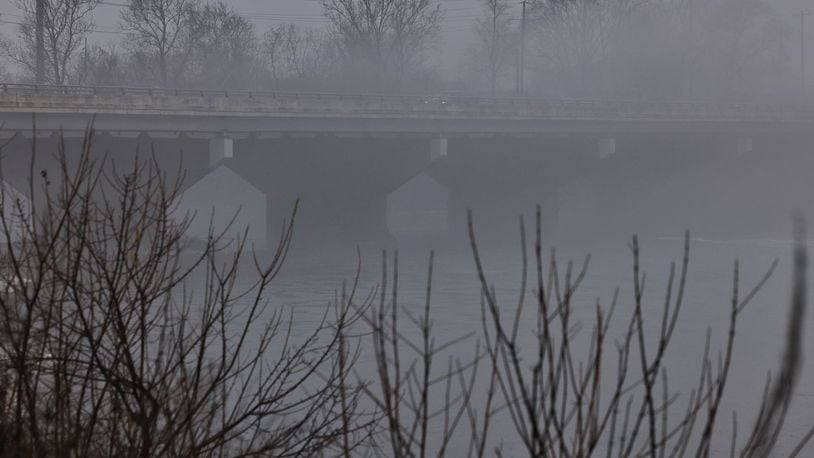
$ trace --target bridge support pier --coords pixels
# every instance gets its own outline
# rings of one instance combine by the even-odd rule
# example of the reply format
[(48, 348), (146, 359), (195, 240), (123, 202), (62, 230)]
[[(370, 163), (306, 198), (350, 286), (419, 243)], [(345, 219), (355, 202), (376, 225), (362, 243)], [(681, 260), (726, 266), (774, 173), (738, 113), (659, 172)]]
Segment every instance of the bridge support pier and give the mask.
[(737, 139), (737, 155), (743, 155), (752, 152), (754, 148), (753, 142), (753, 138), (750, 136), (739, 136)]
[(209, 162), (211, 166), (216, 164), (226, 159), (232, 158), (234, 156), (233, 147), (233, 139), (223, 134), (221, 134), (209, 139)]
[(573, 178), (586, 161), (595, 160), (596, 144), (591, 140), (562, 137), (540, 137), (524, 138), (499, 136), (490, 138), (457, 138), (450, 141), (449, 156), (431, 168), (430, 174), (449, 190), (448, 218), (451, 239), (465, 243), (467, 239), (467, 210), (472, 211), (476, 236), (481, 244), (517, 246), (519, 234), (518, 221), (521, 215), (525, 216), (527, 230), (533, 230), (536, 207), (540, 205), (543, 237), (548, 242), (552, 242), (558, 237), (559, 221), (559, 189)]
[(617, 142), (615, 137), (608, 137), (599, 139), (598, 144), (598, 153), (600, 159), (604, 159), (611, 156), (615, 154), (617, 150)]
[(433, 161), (440, 159), (447, 156), (448, 152), (448, 138), (441, 136), (437, 138), (430, 139), (430, 159)]
[(267, 243), (266, 216), (267, 206), (266, 195), (246, 181), (226, 165), (221, 164), (186, 189), (180, 196), (175, 212), (177, 219), (191, 218), (187, 235), (205, 241), (210, 232), (216, 236), (222, 236), (222, 244), (234, 247), (239, 238), (245, 239), (247, 248), (261, 250), (266, 248)]
[(300, 201), (295, 223), (294, 248), (305, 250), (318, 249), (330, 244), (340, 248), (354, 250), (357, 245), (380, 249), (392, 243), (387, 223), (387, 196), (426, 168), (431, 162), (427, 138), (379, 138), (365, 137), (351, 138), (328, 136), (324, 137), (298, 138), (284, 136), (277, 138), (252, 138), (237, 140), (234, 145), (237, 153), (228, 166), (267, 195), (267, 205), (269, 244), (275, 244), (280, 235), (282, 220), (289, 219), (295, 201)]

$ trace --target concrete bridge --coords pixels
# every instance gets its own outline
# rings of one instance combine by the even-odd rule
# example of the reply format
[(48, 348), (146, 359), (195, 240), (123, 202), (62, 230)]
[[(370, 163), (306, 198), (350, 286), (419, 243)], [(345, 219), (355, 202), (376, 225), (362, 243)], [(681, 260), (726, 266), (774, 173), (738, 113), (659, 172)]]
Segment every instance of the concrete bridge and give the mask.
[(107, 132), (169, 132), (261, 134), (313, 133), (318, 134), (529, 134), (552, 133), (708, 132), (807, 131), (814, 122), (814, 107), (727, 103), (652, 101), (553, 100), (519, 97), (473, 97), (458, 95), (397, 95), (231, 91), (1, 84), (0, 89), (0, 107), (6, 130), (31, 130), (31, 113), (36, 113), (40, 130), (63, 129), (67, 131), (83, 130), (89, 118), (77, 115), (97, 115), (94, 129)]
[[(302, 198), (303, 211), (300, 220), (306, 240), (347, 239), (351, 242), (375, 239), (392, 228), (417, 218), (444, 220), (459, 228), (466, 206), (514, 225), (514, 215), (542, 201), (552, 232), (558, 224), (559, 191), (580, 176), (596, 183), (604, 171), (635, 166), (671, 167), (671, 160), (702, 167), (721, 155), (737, 157), (780, 149), (800, 151), (809, 149), (814, 123), (813, 108), (750, 104), (687, 102), (551, 100), (528, 98), (471, 97), (456, 95), (393, 95), (261, 92), (104, 87), (48, 86), (4, 84), (0, 86), (0, 137), (13, 138), (5, 147), (9, 161), (23, 164), (33, 134), (43, 146), (54, 141), (58, 130), (66, 137), (79, 137), (91, 123), (97, 134), (96, 148), (117, 155), (152, 147), (169, 171), (182, 166), (187, 172), (187, 208), (207, 214), (206, 208), (216, 204), (223, 210), (241, 208), (240, 224), (251, 224), (253, 237), (262, 245), (296, 197)], [(422, 208), (402, 210), (418, 200)], [(412, 197), (400, 197), (406, 188)], [(623, 173), (612, 180), (627, 180)]]

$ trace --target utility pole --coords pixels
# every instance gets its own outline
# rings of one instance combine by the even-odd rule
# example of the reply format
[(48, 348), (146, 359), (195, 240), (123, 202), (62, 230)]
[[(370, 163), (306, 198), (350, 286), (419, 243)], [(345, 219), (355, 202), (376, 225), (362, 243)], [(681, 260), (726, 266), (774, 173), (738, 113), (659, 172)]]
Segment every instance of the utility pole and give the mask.
[(45, 68), (45, 49), (44, 38), (45, 16), (45, 2), (48, 0), (36, 0), (35, 25), (35, 44), (36, 48), (35, 53), (35, 80), (37, 84), (44, 84)]
[(812, 14), (812, 12), (807, 10), (803, 10), (796, 14), (800, 16), (800, 72), (801, 94), (804, 98), (806, 95), (806, 62), (805, 39), (805, 27), (806, 17)]
[(518, 75), (517, 93), (521, 95), (525, 92), (525, 35), (526, 13), (526, 6), (529, 0), (521, 0), (522, 10), (521, 23), (520, 44), (518, 68), (519, 68)]

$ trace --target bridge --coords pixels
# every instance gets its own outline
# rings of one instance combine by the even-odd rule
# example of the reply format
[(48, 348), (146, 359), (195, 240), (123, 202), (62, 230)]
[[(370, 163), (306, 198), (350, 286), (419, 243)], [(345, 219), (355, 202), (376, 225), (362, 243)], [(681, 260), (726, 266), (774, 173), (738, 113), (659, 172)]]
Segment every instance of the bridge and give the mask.
[(6, 130), (31, 130), (31, 113), (37, 114), (38, 128), (42, 130), (84, 130), (88, 119), (77, 115), (98, 115), (93, 127), (100, 131), (188, 132), (281, 133), (306, 132), (324, 134), (361, 133), (412, 134), (525, 134), (577, 132), (600, 133), (617, 132), (800, 131), (810, 129), (814, 121), (814, 107), (753, 104), (696, 102), (601, 100), (552, 100), (527, 97), (474, 97), (459, 95), (397, 95), (239, 91), (4, 84), (0, 88), (0, 109)]
[[(814, 129), (814, 107), (735, 103), (605, 100), (552, 100), (529, 97), (477, 97), (454, 94), (432, 95), (405, 95), (242, 91), (0, 84), (0, 138), (15, 138), (5, 150), (26, 151), (25, 140), (33, 135), (53, 139), (58, 131), (65, 137), (79, 137), (92, 122), (99, 147), (107, 151), (134, 150), (137, 145), (154, 148), (170, 170), (184, 150), (193, 210), (200, 210), (216, 201), (228, 208), (246, 208), (257, 217), (246, 217), (264, 240), (271, 226), (297, 196), (303, 198), (305, 225), (321, 238), (332, 237), (330, 227), (339, 232), (387, 232), (387, 202), (395, 192), (419, 177), (417, 188), (439, 187), (451, 220), (460, 224), (464, 207), (480, 207), (510, 215), (531, 202), (548, 201), (550, 220), (556, 221), (557, 205), (549, 196), (608, 156), (635, 157), (638, 164), (654, 160), (641, 152), (672, 151), (671, 159), (687, 151), (708, 153), (701, 163), (718, 154), (741, 155), (791, 142), (793, 150), (806, 149)], [(235, 183), (242, 193), (256, 195), (249, 200), (222, 195), (224, 182)], [(441, 212), (430, 196), (426, 214)], [(508, 199), (524, 201), (507, 206)]]

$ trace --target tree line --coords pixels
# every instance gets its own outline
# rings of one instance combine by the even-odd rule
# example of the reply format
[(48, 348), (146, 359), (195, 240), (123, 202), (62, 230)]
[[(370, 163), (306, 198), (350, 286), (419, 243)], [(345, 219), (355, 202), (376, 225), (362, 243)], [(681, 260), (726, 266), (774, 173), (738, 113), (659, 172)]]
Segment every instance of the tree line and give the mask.
[[(510, 0), (478, 0), (472, 16), (455, 17), (440, 0), (321, 0), (326, 26), (309, 27), (294, 23), (276, 23), (263, 30), (226, 3), (197, 0), (130, 0), (120, 5), (117, 39), (104, 43), (94, 39), (94, 12), (105, 3), (101, 0), (16, 0), (21, 15), (1, 18), (16, 23), (16, 32), (3, 36), (0, 75), (4, 81), (34, 82), (37, 78), (37, 1), (45, 7), (42, 15), (44, 72), (41, 81), (48, 84), (119, 85), (242, 89), (424, 91), (454, 90), (500, 94), (522, 93), (549, 97), (700, 98), (750, 99), (764, 97), (796, 97), (798, 43), (795, 27), (767, 0), (714, 0), (702, 3), (685, 0), (527, 0), (522, 7)], [(463, 19), (467, 24), (461, 52), (442, 52), (446, 18)]]

